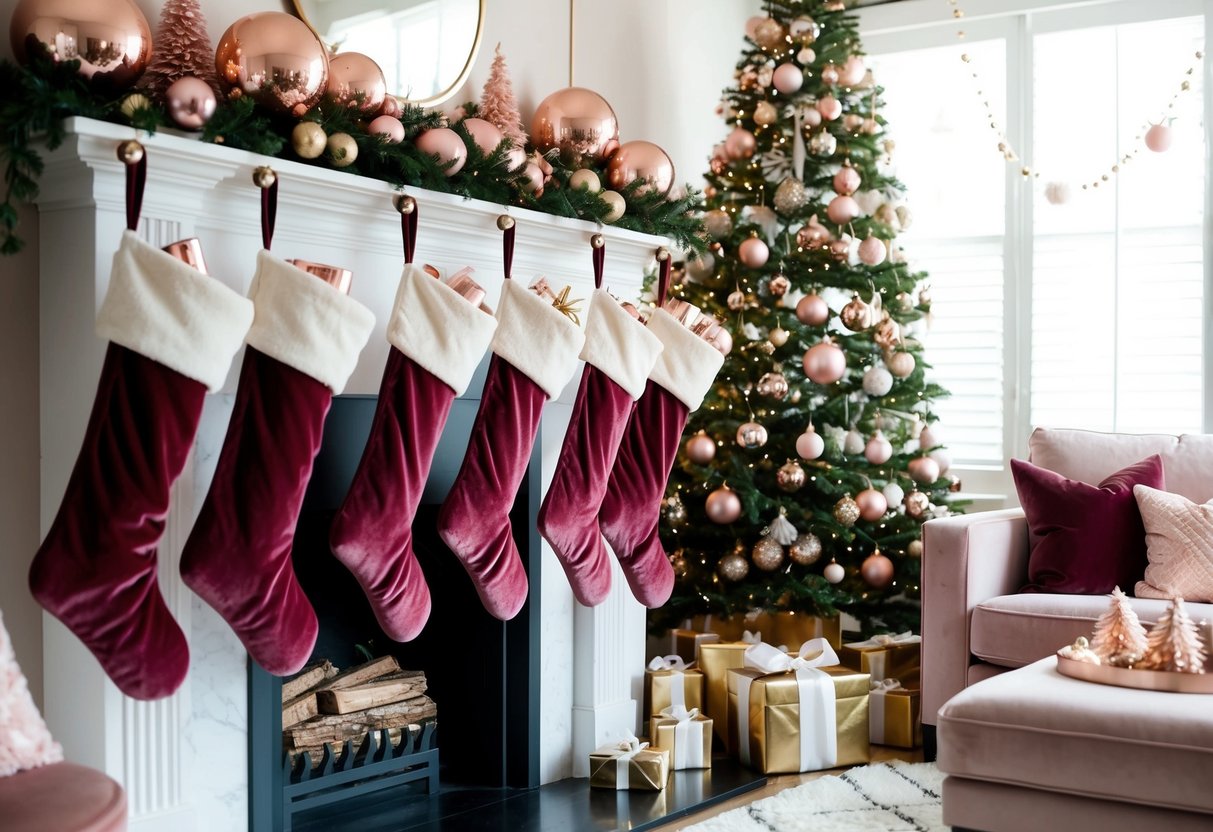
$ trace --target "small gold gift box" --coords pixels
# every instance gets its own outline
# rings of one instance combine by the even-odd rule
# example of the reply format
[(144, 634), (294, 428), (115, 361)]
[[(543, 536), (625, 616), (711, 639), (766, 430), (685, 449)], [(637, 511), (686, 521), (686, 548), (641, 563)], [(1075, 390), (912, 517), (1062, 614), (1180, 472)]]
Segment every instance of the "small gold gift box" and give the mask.
[(661, 713), (653, 715), (649, 723), (652, 747), (671, 751), (671, 770), (702, 769), (711, 769), (711, 751), (713, 731), (713, 721), (691, 709), (667, 709)]
[(643, 724), (647, 724), (650, 718), (668, 708), (702, 709), (704, 704), (704, 675), (696, 668), (687, 666), (679, 655), (653, 658), (645, 672), (643, 696)]
[(921, 702), (919, 690), (902, 688), (897, 680), (887, 679), (880, 682), (873, 680), (869, 701), (870, 743), (877, 745), (885, 745), (908, 749), (916, 748), (921, 745)]
[[(768, 774), (802, 772), (868, 762), (870, 755), (868, 719), (869, 675), (837, 666), (837, 656), (823, 638), (804, 645), (799, 657), (790, 657), (767, 644), (753, 645), (746, 655), (746, 667), (730, 670), (728, 680), (729, 711), (729, 732), (740, 762)], [(814, 659), (806, 658), (818, 649), (822, 655)], [(809, 697), (802, 701), (802, 691)]]
[(690, 629), (676, 629), (671, 631), (672, 645), (672, 652), (678, 655), (688, 664), (698, 661), (698, 649), (701, 644), (718, 642), (721, 640), (719, 635), (714, 633), (697, 631)]
[(845, 666), (871, 675), (873, 681), (882, 681), (886, 679), (897, 679), (905, 687), (915, 689), (920, 688), (921, 636), (906, 632), (898, 635), (878, 635), (864, 641), (849, 642), (843, 645), (839, 653), (841, 663)]
[(803, 643), (816, 638), (825, 638), (835, 650), (842, 644), (841, 620), (838, 616), (824, 617), (803, 613), (782, 611), (778, 612), (753, 612), (725, 617), (702, 615), (691, 618), (690, 629), (694, 631), (717, 633), (723, 641), (741, 641), (747, 632), (759, 637), (754, 638), (772, 645), (783, 645), (793, 651), (798, 651)]
[(745, 650), (751, 645), (745, 642), (715, 642), (700, 644), (698, 664), (704, 678), (704, 705), (702, 711), (705, 715), (713, 720), (714, 732), (721, 740), (727, 750), (731, 750), (727, 726), (728, 714), (728, 670), (743, 667)]
[(668, 750), (651, 748), (648, 743), (640, 743), (633, 738), (614, 745), (601, 747), (590, 754), (590, 785), (599, 789), (662, 791), (665, 787), (670, 773), (670, 754)]

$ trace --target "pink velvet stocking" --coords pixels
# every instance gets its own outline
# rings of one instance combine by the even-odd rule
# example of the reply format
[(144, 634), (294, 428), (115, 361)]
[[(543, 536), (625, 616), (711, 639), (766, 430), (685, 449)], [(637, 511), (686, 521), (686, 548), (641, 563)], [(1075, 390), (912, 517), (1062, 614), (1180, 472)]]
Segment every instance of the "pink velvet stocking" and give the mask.
[(374, 325), (371, 313), (334, 287), (262, 251), (250, 293), (255, 303), (256, 316), (250, 333), (232, 417), (209, 492), (183, 552), (180, 571), (185, 582), (229, 623), (252, 657), (268, 672), (283, 676), (298, 671), (310, 657), (318, 629), (315, 613), (295, 578), (291, 557), (294, 531), (333, 394), (343, 388)]
[(156, 549), (165, 527), (171, 486), (180, 474), (192, 447), (207, 389), (220, 387), (252, 318), (251, 304), (224, 285), (126, 232), (114, 261), (109, 290), (98, 317), (98, 333), (109, 340), (94, 405), (79, 454), (55, 520), (34, 559), (29, 576), (33, 596), (85, 643), (120, 690), (138, 700), (169, 696), (182, 683), (188, 668), (188, 645), (158, 590)]

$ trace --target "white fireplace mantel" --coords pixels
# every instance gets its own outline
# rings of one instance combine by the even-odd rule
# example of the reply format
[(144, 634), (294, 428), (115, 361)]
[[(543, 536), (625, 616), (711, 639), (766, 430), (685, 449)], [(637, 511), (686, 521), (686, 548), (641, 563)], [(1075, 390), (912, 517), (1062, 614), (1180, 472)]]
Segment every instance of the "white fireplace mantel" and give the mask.
[[(133, 830), (243, 829), (247, 826), (246, 654), (226, 625), (184, 587), (178, 576), (177, 560), (208, 486), (230, 411), (237, 372), (233, 369), (222, 392), (209, 396), (191, 460), (173, 491), (173, 507), (160, 552), (160, 579), (165, 598), (191, 643), (191, 671), (180, 693), (160, 702), (140, 703), (120, 695), (82, 645), (53, 618), (44, 616), (45, 715), (71, 760), (101, 768), (128, 789)], [(394, 296), (402, 260), (400, 221), (387, 183), (318, 167), (264, 157), (165, 132), (141, 139), (147, 148), (148, 175), (139, 234), (156, 246), (193, 236), (200, 237), (211, 274), (240, 292), (246, 291), (260, 246), (259, 191), (251, 182), (253, 168), (269, 162), (279, 174), (279, 201), (274, 253), (346, 267), (354, 271), (353, 295), (377, 314), (378, 325), (345, 392), (376, 394), (387, 351), (383, 324)], [(124, 169), (115, 154), (118, 142), (134, 137), (132, 129), (77, 117), (68, 121), (68, 137), (58, 149), (46, 153), (39, 200), (41, 531), (45, 535), (54, 517), (78, 451), (95, 392), (103, 354), (93, 323), (108, 284), (111, 258), (125, 224)], [(631, 597), (616, 564), (613, 595), (599, 608), (577, 606), (554, 556), (545, 544), (541, 584), (541, 776), (545, 782), (572, 775), (596, 743), (637, 727), (636, 697), (644, 658), (644, 611)], [(629, 231), (410, 188), (420, 208), (416, 259), (448, 270), (470, 265), (494, 306), (503, 279), (498, 215), (508, 212), (517, 222), (514, 276), (528, 281), (537, 273), (573, 288), (573, 296), (588, 298), (592, 287), (590, 236), (599, 231), (606, 237), (605, 287), (621, 297), (634, 297), (662, 239)], [(546, 410), (541, 432), (544, 486), (550, 481), (575, 388), (573, 384)]]

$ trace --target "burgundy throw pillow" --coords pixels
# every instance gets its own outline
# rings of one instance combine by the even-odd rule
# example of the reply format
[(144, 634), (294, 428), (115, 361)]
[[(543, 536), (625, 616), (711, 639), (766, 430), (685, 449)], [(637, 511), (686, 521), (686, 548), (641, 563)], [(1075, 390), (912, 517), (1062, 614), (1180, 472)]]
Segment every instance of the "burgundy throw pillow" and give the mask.
[(1111, 592), (1114, 587), (1131, 588), (1143, 577), (1147, 563), (1145, 531), (1132, 488), (1139, 484), (1163, 491), (1165, 487), (1161, 456), (1154, 455), (1108, 476), (1097, 486), (1070, 479), (1022, 460), (1011, 459), (1011, 469), (1030, 532), (1029, 583), (1020, 591), (1065, 594), (1102, 594)]

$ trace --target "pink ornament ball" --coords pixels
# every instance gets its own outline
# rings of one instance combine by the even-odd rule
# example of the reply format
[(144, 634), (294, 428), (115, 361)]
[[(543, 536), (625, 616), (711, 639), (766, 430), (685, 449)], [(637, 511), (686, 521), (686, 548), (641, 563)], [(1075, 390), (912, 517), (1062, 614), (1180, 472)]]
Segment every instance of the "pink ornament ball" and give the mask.
[(857, 494), (855, 499), (860, 511), (860, 517), (866, 521), (873, 522), (882, 519), (888, 508), (888, 502), (882, 492), (873, 488), (867, 488)]
[(795, 312), (797, 319), (802, 323), (812, 326), (822, 326), (829, 320), (830, 312), (828, 305), (822, 297), (816, 294), (809, 294), (801, 298), (797, 304)]
[(824, 451), (824, 440), (816, 431), (812, 424), (796, 440), (796, 452), (802, 459), (811, 460), (819, 458)]
[(833, 383), (842, 378), (846, 370), (846, 360), (844, 352), (827, 338), (807, 350), (803, 358), (803, 368), (807, 377), (815, 383), (824, 385)]
[(738, 250), (738, 254), (743, 264), (752, 269), (757, 269), (765, 265), (769, 257), (769, 248), (763, 240), (757, 237), (750, 237), (741, 243)]
[(1145, 136), (1145, 143), (1148, 149), (1154, 152), (1159, 153), (1167, 151), (1170, 147), (1172, 143), (1172, 129), (1167, 125), (1159, 123), (1152, 126), (1147, 132)]
[(819, 126), (823, 121), (821, 113), (815, 108), (802, 110), (802, 119), (805, 126), (812, 128)]
[(907, 469), (911, 477), (917, 482), (923, 484), (930, 484), (936, 482), (941, 475), (940, 466), (935, 460), (928, 456), (920, 456), (913, 459), (909, 462)]
[(856, 200), (848, 195), (841, 195), (834, 198), (827, 207), (827, 215), (830, 221), (840, 225), (845, 225), (860, 215), (860, 208)]
[(380, 111), (382, 115), (394, 116), (398, 118), (403, 112), (400, 100), (393, 95), (390, 94), (386, 96)]
[(861, 242), (858, 248), (858, 254), (860, 261), (869, 266), (877, 266), (884, 262), (886, 258), (887, 250), (884, 242), (878, 238), (873, 236), (869, 236)]
[(754, 16), (747, 19), (744, 25), (744, 30), (747, 37), (752, 41), (756, 41), (757, 31), (757, 26), (768, 18), (765, 16)]
[(381, 115), (372, 120), (368, 126), (368, 133), (372, 135), (380, 135), (385, 136), (389, 144), (398, 144), (404, 140), (405, 132), (404, 126), (398, 118), (388, 115)]
[(797, 92), (803, 85), (804, 78), (802, 70), (794, 64), (789, 62), (779, 65), (774, 71), (771, 81), (778, 92), (787, 95)]
[(816, 107), (822, 118), (829, 121), (833, 121), (841, 116), (843, 108), (841, 103), (832, 95), (827, 95), (818, 100)]
[(864, 455), (868, 462), (874, 465), (882, 465), (888, 461), (892, 456), (893, 450), (891, 443), (884, 436), (882, 432), (878, 430), (865, 447)]
[(858, 190), (861, 184), (861, 177), (858, 171), (854, 167), (848, 166), (844, 166), (834, 175), (832, 184), (836, 193), (840, 195), (852, 195)]
[(756, 148), (756, 138), (751, 132), (741, 127), (736, 127), (725, 139), (725, 150), (730, 159), (737, 160), (752, 156)]
[(692, 462), (699, 465), (706, 465), (714, 459), (716, 452), (716, 444), (708, 435), (700, 433), (690, 438), (685, 445), (685, 449), (688, 459)]
[(502, 131), (490, 122), (479, 118), (465, 118), (462, 123), (469, 133), (479, 150), (486, 156), (492, 153), (504, 138)]
[(721, 487), (708, 495), (705, 505), (705, 512), (710, 520), (715, 523), (725, 525), (735, 522), (740, 517), (742, 509), (741, 501), (735, 492), (725, 487)]
[(853, 87), (861, 83), (864, 79), (867, 69), (862, 56), (854, 55), (849, 57), (845, 63), (840, 69), (839, 76), (839, 80), (842, 85), (849, 87)]
[(888, 557), (878, 552), (875, 552), (864, 560), (860, 568), (861, 575), (867, 584), (876, 589), (883, 589), (891, 585), (894, 575), (893, 563)]
[(465, 164), (467, 156), (467, 150), (459, 135), (449, 128), (434, 128), (421, 133), (416, 140), (416, 145), (419, 150), (430, 155), (436, 155), (441, 163), (453, 162), (444, 172), (446, 176), (452, 176), (459, 172)]
[(541, 168), (537, 165), (533, 163), (528, 163), (524, 171), (524, 175), (521, 181), (522, 186), (528, 193), (532, 193), (537, 198), (543, 194), (544, 174)]
[(896, 352), (887, 356), (885, 360), (886, 365), (892, 375), (898, 378), (907, 378), (913, 373), (916, 366), (916, 361), (913, 355), (908, 352)]

